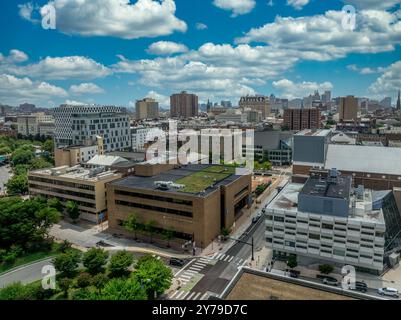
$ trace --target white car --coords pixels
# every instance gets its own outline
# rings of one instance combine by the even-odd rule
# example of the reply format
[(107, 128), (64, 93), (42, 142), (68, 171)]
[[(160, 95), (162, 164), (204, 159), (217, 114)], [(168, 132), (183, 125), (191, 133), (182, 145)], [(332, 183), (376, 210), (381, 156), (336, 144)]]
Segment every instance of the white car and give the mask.
[(388, 296), (397, 298), (399, 297), (398, 292), (398, 290), (394, 288), (385, 287), (383, 288), (379, 288), (378, 290), (378, 294), (384, 296)]

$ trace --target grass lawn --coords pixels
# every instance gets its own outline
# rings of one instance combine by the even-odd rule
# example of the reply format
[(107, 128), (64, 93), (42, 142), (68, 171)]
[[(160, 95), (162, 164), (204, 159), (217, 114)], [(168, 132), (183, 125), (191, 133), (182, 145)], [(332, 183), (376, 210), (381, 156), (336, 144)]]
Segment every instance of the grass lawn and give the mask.
[[(10, 269), (40, 260), (49, 257), (57, 255), (59, 252), (60, 244), (57, 243), (53, 243), (52, 248), (51, 250), (45, 251), (40, 251), (27, 254), (17, 258), (12, 264), (0, 264), (0, 274), (9, 271)], [(71, 249), (74, 250), (76, 249)]]
[(191, 193), (197, 193), (203, 191), (209, 187), (213, 184), (218, 182), (226, 178), (235, 173), (235, 167), (216, 166), (212, 166), (200, 171), (195, 173), (188, 176), (175, 181), (175, 183), (185, 185), (185, 187), (179, 190), (180, 192)]

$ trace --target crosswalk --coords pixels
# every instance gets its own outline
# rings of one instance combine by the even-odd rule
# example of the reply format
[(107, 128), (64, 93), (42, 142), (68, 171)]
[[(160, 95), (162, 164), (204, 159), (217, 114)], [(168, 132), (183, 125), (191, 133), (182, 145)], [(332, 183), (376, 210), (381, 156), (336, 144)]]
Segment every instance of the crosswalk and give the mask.
[(209, 259), (223, 261), (229, 263), (235, 264), (239, 266), (243, 266), (246, 262), (246, 261), (247, 260), (236, 257), (222, 253), (216, 253)]
[(182, 291), (175, 291), (169, 298), (169, 299), (176, 300), (207, 300), (209, 296), (209, 294), (208, 293), (184, 291), (180, 290)]
[(207, 300), (211, 294), (208, 293), (188, 291), (184, 287), (195, 277), (208, 265), (210, 265), (213, 260), (217, 261), (221, 261), (239, 266), (243, 266), (247, 260), (238, 258), (237, 257), (222, 253), (217, 253), (212, 256), (200, 258), (198, 259), (187, 268), (178, 273), (177, 278), (181, 284), (181, 289), (174, 292), (169, 296), (169, 299), (174, 300)]

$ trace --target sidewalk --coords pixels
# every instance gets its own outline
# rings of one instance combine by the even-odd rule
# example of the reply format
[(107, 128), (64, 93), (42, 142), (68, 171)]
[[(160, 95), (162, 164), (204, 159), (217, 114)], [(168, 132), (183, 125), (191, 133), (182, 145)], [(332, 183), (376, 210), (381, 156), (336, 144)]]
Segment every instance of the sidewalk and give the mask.
[[(273, 184), (257, 199), (261, 201), (257, 204), (255, 200), (251, 208), (243, 209), (243, 213), (240, 218), (236, 221), (231, 234), (230, 235), (231, 238), (238, 238), (247, 230), (251, 223), (252, 219), (264, 206), (267, 199), (271, 196), (272, 192), (274, 192), (276, 187), (284, 180), (281, 176), (273, 182)], [(222, 243), (215, 239), (209, 246), (203, 249), (200, 255), (208, 257), (213, 255), (218, 252), (225, 252), (236, 242), (233, 240), (229, 240)]]

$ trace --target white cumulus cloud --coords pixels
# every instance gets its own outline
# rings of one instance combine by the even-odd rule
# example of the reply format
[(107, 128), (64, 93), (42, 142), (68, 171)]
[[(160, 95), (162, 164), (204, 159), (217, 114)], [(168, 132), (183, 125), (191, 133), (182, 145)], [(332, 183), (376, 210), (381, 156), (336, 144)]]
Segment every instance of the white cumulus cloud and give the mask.
[(401, 89), (401, 61), (397, 61), (386, 68), (382, 75), (369, 87), (368, 91), (376, 96), (384, 97), (385, 96), (395, 96), (396, 92)]
[(281, 80), (273, 82), (273, 87), (281, 91), (281, 96), (285, 98), (292, 99), (307, 96), (312, 93), (316, 90), (322, 91), (331, 90), (333, 87), (332, 83), (328, 82), (321, 83), (302, 81), (304, 82), (296, 83), (287, 79), (281, 79)]
[(291, 6), (295, 9), (297, 10), (301, 10), (303, 7), (309, 3), (309, 0), (287, 0), (287, 5)]
[[(56, 26), (57, 30), (67, 34), (77, 34), (83, 36), (109, 36), (127, 39), (136, 39), (146, 37), (154, 37), (173, 34), (176, 31), (184, 32), (188, 29), (186, 23), (175, 16), (176, 6), (174, 0), (139, 0), (132, 4), (129, 0), (53, 0), (48, 3), (54, 5), (57, 15)], [(20, 6), (20, 16), (27, 20), (32, 21), (32, 15), (35, 7), (29, 4)]]
[(214, 0), (213, 3), (215, 6), (228, 11), (232, 11), (232, 17), (237, 17), (235, 16), (246, 14), (252, 11), (256, 4), (255, 0)]
[(77, 95), (90, 94), (102, 93), (105, 91), (94, 83), (82, 83), (78, 85), (73, 85), (71, 86), (69, 91), (73, 94)]
[(159, 41), (154, 43), (153, 43), (148, 47), (147, 52), (151, 54), (158, 55), (167, 55), (186, 52), (188, 51), (188, 48), (184, 45), (183, 44), (169, 41)]

